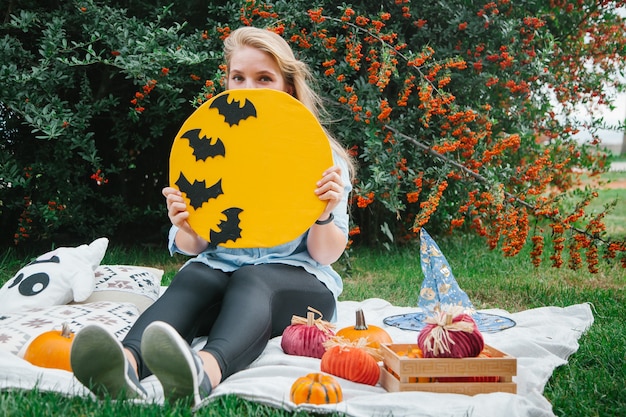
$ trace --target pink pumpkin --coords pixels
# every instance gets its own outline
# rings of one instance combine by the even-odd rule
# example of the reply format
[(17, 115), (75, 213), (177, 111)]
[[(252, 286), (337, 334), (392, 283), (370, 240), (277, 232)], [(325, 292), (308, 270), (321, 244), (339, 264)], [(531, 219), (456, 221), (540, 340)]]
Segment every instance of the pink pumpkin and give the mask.
[[(306, 319), (296, 316), (292, 316), (292, 324), (283, 331), (281, 346), (284, 352), (291, 355), (306, 356), (321, 359), (325, 351), (324, 343), (332, 336), (334, 336), (333, 325), (330, 323), (322, 320), (321, 313), (309, 307), (309, 311)], [(315, 319), (315, 313), (320, 314), (319, 318)]]
[(427, 324), (419, 333), (417, 342), (425, 358), (451, 358), (474, 357), (478, 356), (484, 348), (484, 339), (471, 315), (461, 312), (462, 310), (454, 308), (447, 312), (437, 311), (435, 316), (431, 317), (426, 320)]

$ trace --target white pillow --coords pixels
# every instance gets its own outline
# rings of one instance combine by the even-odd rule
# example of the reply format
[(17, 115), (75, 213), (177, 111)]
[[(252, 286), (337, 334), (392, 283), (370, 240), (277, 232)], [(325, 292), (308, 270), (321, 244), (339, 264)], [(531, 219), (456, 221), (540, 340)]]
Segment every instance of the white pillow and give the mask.
[(83, 245), (76, 247), (62, 247), (40, 256), (19, 271), (0, 288), (0, 313), (16, 312), (31, 307), (43, 307), (66, 304), (72, 301), (82, 301), (87, 299), (93, 291), (95, 286), (95, 271), (103, 258), (108, 245), (108, 238), (100, 238), (88, 245)]
[(100, 301), (130, 302), (136, 305), (140, 312), (144, 311), (159, 297), (161, 281), (164, 271), (156, 268), (140, 266), (120, 265), (99, 265), (95, 272), (95, 288), (93, 292), (84, 302), (86, 303)]
[(41, 308), (29, 308), (16, 313), (0, 314), (0, 349), (22, 357), (31, 340), (40, 334), (52, 330), (60, 330), (63, 322), (67, 322), (74, 333), (78, 332), (84, 325), (97, 323), (105, 327), (119, 339), (123, 338), (139, 315), (137, 308), (132, 303), (121, 303), (104, 301), (95, 303), (70, 305), (63, 305)]

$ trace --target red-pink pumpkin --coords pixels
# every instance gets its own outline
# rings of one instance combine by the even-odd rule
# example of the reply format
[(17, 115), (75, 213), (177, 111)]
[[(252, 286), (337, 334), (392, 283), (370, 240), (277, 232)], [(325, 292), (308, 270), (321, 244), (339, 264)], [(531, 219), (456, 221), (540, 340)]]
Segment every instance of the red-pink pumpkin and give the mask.
[[(316, 310), (309, 307), (309, 311), (306, 319), (294, 315), (292, 318), (292, 324), (285, 329), (282, 335), (281, 346), (284, 352), (291, 355), (305, 356), (321, 359), (325, 351), (324, 342), (334, 335), (333, 326), (332, 324), (323, 320), (321, 314)], [(315, 313), (321, 315), (315, 320)]]
[(449, 312), (436, 312), (435, 316), (431, 317), (426, 320), (427, 324), (419, 333), (417, 341), (419, 346), (422, 351), (425, 358), (451, 358), (474, 357), (479, 355), (483, 349), (484, 345), (484, 339), (471, 315), (461, 312), (457, 309), (453, 309)]

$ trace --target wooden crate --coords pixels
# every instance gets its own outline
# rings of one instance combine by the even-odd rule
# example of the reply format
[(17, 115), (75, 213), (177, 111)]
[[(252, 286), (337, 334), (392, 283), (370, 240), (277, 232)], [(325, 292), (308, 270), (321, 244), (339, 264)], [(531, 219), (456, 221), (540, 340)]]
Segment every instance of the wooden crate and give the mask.
[[(380, 352), (383, 358), (380, 383), (388, 391), (421, 391), (473, 395), (482, 393), (499, 392), (517, 393), (516, 383), (512, 379), (517, 373), (517, 360), (510, 356), (486, 344), (484, 350), (488, 356), (472, 358), (412, 358), (405, 356), (400, 356), (397, 352), (409, 351), (418, 346), (407, 344), (388, 344), (381, 346)], [(466, 379), (460, 382), (449, 382), (450, 377), (455, 378), (461, 377)], [(441, 382), (437, 378), (444, 378), (445, 382)]]

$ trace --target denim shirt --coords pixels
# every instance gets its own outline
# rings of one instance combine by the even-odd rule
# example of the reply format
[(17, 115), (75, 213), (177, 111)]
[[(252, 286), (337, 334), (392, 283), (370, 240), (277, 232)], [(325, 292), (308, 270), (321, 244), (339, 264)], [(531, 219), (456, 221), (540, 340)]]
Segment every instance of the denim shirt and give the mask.
[[(269, 248), (227, 248), (219, 246), (208, 249), (188, 261), (185, 265), (191, 262), (201, 262), (213, 268), (227, 272), (231, 272), (245, 265), (255, 265), (271, 263), (278, 263), (302, 267), (308, 272), (325, 284), (337, 300), (343, 289), (342, 279), (332, 266), (320, 264), (311, 257), (307, 249), (306, 242), (309, 230), (290, 242)], [(348, 197), (352, 188), (345, 161), (333, 154), (335, 163), (342, 168), (342, 180), (344, 184), (344, 195), (341, 201), (333, 211), (334, 222), (344, 233), (347, 242), (349, 227), (348, 204)], [(168, 248), (171, 254), (178, 253), (189, 255), (177, 248), (174, 239), (178, 229), (175, 225), (170, 228)]]

